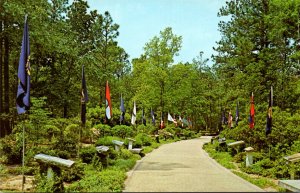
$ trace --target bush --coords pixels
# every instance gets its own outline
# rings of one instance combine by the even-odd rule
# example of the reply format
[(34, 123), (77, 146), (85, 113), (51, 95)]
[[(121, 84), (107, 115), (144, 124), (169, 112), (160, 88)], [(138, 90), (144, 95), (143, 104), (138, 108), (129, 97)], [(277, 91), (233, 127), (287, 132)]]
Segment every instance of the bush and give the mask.
[(99, 131), (100, 135), (100, 137), (108, 136), (112, 136), (113, 134), (113, 133), (110, 126), (105, 124), (97, 124), (99, 125), (95, 125), (94, 128), (95, 128)]
[(133, 168), (136, 162), (136, 160), (134, 159), (118, 159), (113, 162), (113, 167), (117, 168), (119, 170), (127, 171)]
[(153, 141), (151, 137), (144, 133), (139, 133), (135, 138), (136, 142), (135, 140), (134, 145), (136, 147), (149, 146), (151, 145)]
[(111, 129), (114, 136), (120, 137), (123, 138), (128, 137), (132, 137), (134, 133), (133, 130), (132, 126), (121, 125), (117, 125), (115, 126)]
[(246, 152), (241, 152), (237, 154), (233, 157), (233, 161), (238, 163), (245, 162), (246, 158)]
[(97, 153), (97, 151), (95, 147), (90, 146), (90, 147), (81, 148), (79, 154), (80, 159), (81, 157), (82, 162), (87, 163), (87, 164), (91, 163), (94, 157)]
[(127, 149), (121, 149), (120, 152), (119, 158), (124, 159), (128, 159), (132, 157), (133, 155), (133, 153)]
[(77, 161), (74, 165), (73, 167), (67, 169), (63, 169), (62, 172), (62, 180), (66, 182), (69, 182), (76, 181), (82, 178), (84, 174), (84, 165), (86, 165), (82, 163)]
[(86, 172), (84, 178), (79, 181), (72, 184), (68, 187), (67, 192), (75, 192), (73, 191), (80, 192), (121, 192), (123, 188), (123, 183), (126, 177), (126, 176), (125, 172), (119, 170), (113, 169), (107, 169), (100, 172), (90, 170)]
[(66, 138), (70, 138), (74, 140), (79, 140), (79, 133), (81, 128), (80, 127), (78, 124), (70, 124), (72, 125), (68, 125), (65, 129), (64, 131), (64, 135)]
[(110, 146), (114, 147), (114, 145), (112, 141), (113, 140), (123, 141), (121, 138), (113, 136), (104, 136), (106, 137), (99, 138), (95, 144), (96, 146), (100, 146), (102, 145), (106, 146)]
[(22, 163), (22, 133), (16, 133), (18, 134), (13, 134), (5, 136), (4, 138), (0, 139), (0, 154), (2, 158), (1, 160), (6, 164), (18, 164)]
[(37, 192), (63, 192), (64, 190), (63, 182), (61, 177), (60, 177), (52, 170), (52, 176), (49, 180), (47, 175), (41, 173), (41, 171), (37, 172), (35, 176), (35, 180), (34, 182), (36, 187), (35, 190)]
[(45, 134), (44, 132), (46, 139), (47, 137), (48, 141), (52, 141), (50, 140), (55, 136), (57, 137), (61, 135), (62, 134), (60, 130), (60, 129), (53, 125), (46, 125), (44, 126)]
[(71, 138), (66, 137), (63, 137), (59, 138), (55, 139), (57, 140), (53, 140), (51, 150), (52, 148), (55, 152), (55, 156), (62, 157), (60, 158), (68, 159), (72, 157), (76, 157), (78, 148), (77, 143), (78, 145), (78, 140), (74, 140)]

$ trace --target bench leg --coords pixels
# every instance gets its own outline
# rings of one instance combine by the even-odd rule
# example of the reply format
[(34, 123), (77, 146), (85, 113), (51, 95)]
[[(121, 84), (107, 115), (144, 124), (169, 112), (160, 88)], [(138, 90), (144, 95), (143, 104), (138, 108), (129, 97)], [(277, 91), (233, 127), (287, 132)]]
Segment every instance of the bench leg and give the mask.
[(118, 151), (120, 150), (120, 147), (117, 145), (115, 145), (115, 150)]
[(132, 149), (133, 143), (132, 141), (129, 141), (128, 148), (130, 151)]

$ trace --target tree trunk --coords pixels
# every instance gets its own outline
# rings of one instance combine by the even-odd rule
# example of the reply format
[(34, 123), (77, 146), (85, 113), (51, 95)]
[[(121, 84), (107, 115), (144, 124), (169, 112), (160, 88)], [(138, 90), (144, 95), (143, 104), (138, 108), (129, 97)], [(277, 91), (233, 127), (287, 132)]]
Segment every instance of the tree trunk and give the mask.
[(3, 137), (4, 137), (4, 131), (2, 118), (3, 108), (3, 93), (4, 95), (3, 88), (3, 84), (2, 80), (3, 74), (2, 76), (3, 72), (2, 73), (3, 65), (3, 41), (2, 34), (3, 22), (1, 17), (0, 20), (0, 138)]
[[(7, 36), (8, 35), (5, 35), (4, 40), (4, 77), (4, 111), (7, 116), (9, 115), (9, 40)], [(11, 129), (10, 127), (9, 120), (7, 117), (4, 121), (5, 134), (7, 135), (11, 133)]]

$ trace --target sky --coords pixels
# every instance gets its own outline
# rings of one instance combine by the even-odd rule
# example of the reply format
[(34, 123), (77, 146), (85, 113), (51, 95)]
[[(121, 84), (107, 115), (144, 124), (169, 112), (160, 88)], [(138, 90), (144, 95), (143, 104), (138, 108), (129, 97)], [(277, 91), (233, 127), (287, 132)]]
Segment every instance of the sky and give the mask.
[(162, 31), (167, 27), (171, 27), (174, 35), (182, 36), (182, 47), (179, 53), (179, 56), (175, 56), (174, 61), (175, 63), (184, 62), (190, 62), (199, 55), (200, 50), (204, 52), (203, 59), (208, 58), (209, 60), (208, 64), (212, 64), (211, 57), (212, 54), (216, 54), (212, 48), (217, 46), (215, 42), (221, 40), (221, 35), (218, 29), (218, 22), (225, 19), (217, 16), (219, 9), (225, 4), (225, 0), (87, 0), (91, 10), (98, 10), (98, 12), (102, 14), (106, 11), (110, 13), (114, 22), (120, 25), (118, 41), (119, 45), (124, 48), (126, 52), (130, 55), (130, 61), (144, 53), (143, 47), (155, 36), (159, 36), (160, 31)]

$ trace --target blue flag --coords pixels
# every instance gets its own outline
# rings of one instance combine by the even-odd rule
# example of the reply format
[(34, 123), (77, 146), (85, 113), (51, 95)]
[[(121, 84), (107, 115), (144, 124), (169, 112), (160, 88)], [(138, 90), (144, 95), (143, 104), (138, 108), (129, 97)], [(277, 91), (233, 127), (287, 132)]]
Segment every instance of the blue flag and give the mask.
[(18, 74), (19, 82), (18, 86), (16, 102), (17, 110), (18, 114), (22, 114), (29, 110), (30, 106), (30, 63), (29, 65), (30, 56), (29, 35), (28, 31), (27, 14), (25, 17), (25, 21), (23, 33), (22, 44), (20, 57), (19, 61)]
[(120, 104), (120, 110), (121, 112), (120, 121), (121, 123), (124, 119), (125, 113), (124, 101), (121, 94), (121, 98), (120, 101), (121, 99)]
[(88, 96), (86, 84), (84, 69), (84, 66), (82, 66), (82, 79), (81, 96), (81, 118), (82, 124), (85, 124), (86, 122), (86, 103), (88, 100)]

